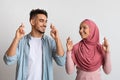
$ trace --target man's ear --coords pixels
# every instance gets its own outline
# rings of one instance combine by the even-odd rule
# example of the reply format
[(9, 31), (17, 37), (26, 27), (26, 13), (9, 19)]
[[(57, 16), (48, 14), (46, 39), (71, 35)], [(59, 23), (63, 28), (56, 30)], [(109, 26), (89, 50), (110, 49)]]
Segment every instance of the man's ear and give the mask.
[(30, 20), (31, 25), (35, 26), (33, 25), (35, 25), (35, 20), (33, 19)]

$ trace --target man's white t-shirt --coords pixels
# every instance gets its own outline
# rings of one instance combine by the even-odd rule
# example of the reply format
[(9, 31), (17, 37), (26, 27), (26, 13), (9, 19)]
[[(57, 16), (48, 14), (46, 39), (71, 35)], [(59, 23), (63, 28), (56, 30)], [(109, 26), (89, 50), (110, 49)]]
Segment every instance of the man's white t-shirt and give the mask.
[(28, 79), (26, 80), (42, 80), (42, 45), (41, 38), (37, 38), (31, 37), (30, 44), (30, 52), (28, 60)]

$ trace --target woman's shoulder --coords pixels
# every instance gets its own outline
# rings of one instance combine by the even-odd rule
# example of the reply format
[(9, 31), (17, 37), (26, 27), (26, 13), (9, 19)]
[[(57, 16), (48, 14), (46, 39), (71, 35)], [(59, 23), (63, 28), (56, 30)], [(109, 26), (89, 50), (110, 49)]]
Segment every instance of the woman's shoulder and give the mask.
[(79, 47), (79, 43), (81, 43), (79, 42), (75, 44), (74, 43), (73, 49), (77, 49)]

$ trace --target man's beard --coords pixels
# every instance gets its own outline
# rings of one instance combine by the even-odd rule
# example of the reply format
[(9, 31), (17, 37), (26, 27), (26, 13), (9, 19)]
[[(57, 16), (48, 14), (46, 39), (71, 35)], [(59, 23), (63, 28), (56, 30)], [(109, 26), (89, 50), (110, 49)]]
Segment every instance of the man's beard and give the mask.
[(39, 30), (37, 31), (41, 34), (42, 34), (46, 33)]
[(38, 29), (35, 30), (41, 34), (44, 34), (45, 33), (44, 29), (42, 32), (42, 30), (38, 28)]

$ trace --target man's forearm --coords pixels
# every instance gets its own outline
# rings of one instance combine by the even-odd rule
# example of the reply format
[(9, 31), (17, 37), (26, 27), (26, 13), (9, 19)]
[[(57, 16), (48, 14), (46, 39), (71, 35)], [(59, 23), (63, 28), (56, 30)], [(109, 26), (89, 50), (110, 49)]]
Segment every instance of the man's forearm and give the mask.
[(64, 50), (60, 39), (58, 38), (55, 40), (56, 42), (57, 53), (59, 56), (63, 56), (64, 54)]
[(8, 57), (9, 56), (14, 56), (16, 52), (17, 47), (19, 42), (19, 39), (15, 38), (14, 38), (13, 42), (11, 44), (6, 53)]

